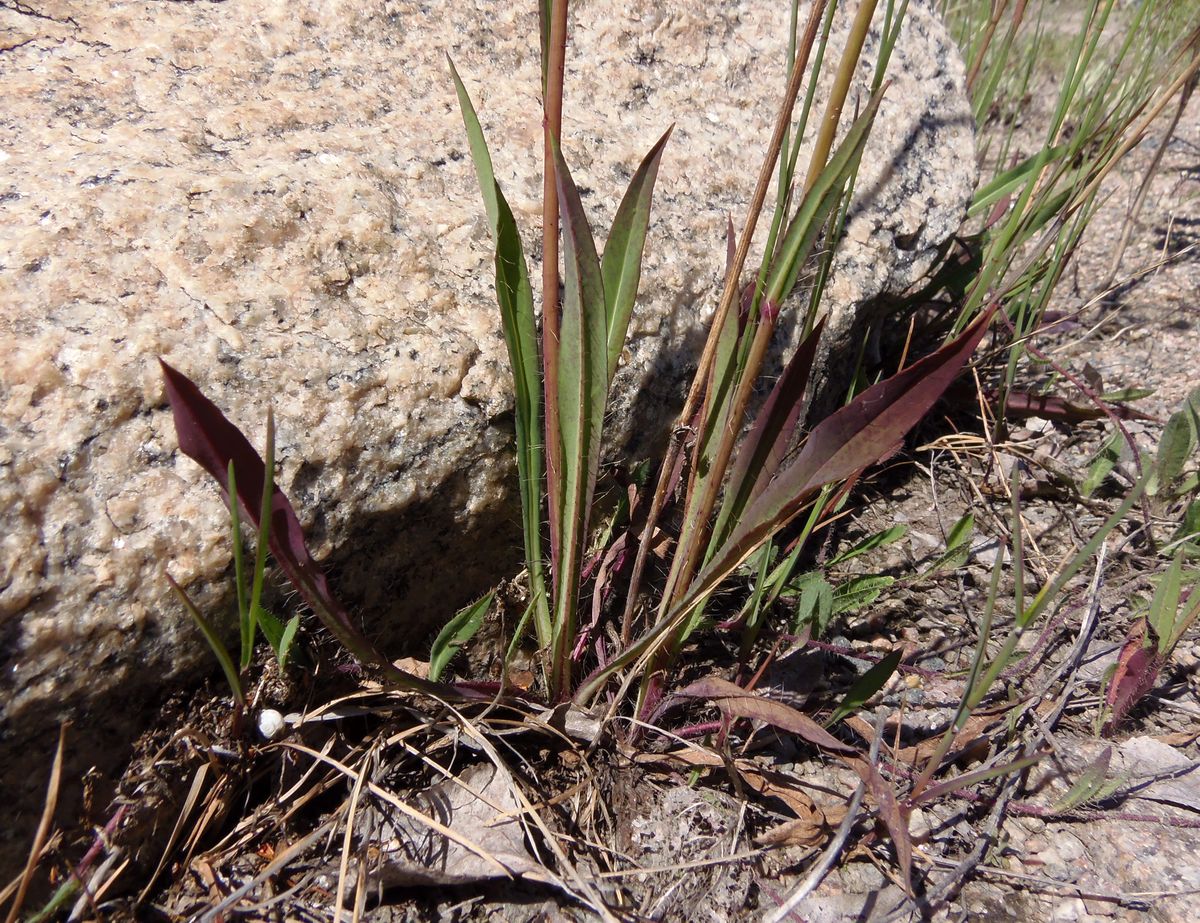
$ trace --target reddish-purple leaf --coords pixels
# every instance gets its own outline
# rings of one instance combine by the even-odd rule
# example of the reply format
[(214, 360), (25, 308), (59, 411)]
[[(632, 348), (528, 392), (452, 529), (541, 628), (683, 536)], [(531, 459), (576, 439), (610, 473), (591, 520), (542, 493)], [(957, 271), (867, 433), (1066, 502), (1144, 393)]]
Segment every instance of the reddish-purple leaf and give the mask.
[[(1011, 419), (1022, 419), (1028, 417), (1038, 417), (1049, 420), (1071, 423), (1100, 419), (1111, 415), (1126, 420), (1134, 419), (1153, 420), (1151, 416), (1119, 403), (1107, 403), (1108, 414), (1101, 407), (1078, 404), (1053, 395), (1038, 395), (1020, 391), (1015, 391), (1008, 394), (1005, 405), (1005, 416)], [(989, 394), (994, 399), (995, 392)]]
[(1111, 710), (1111, 717), (1104, 730), (1110, 734), (1130, 711), (1155, 685), (1166, 660), (1154, 649), (1148, 649), (1145, 645), (1146, 620), (1142, 618), (1131, 628), (1118, 659), (1118, 663), (1106, 693), (1106, 701)]
[(901, 805), (892, 786), (886, 782), (876, 767), (866, 760), (859, 758), (848, 761), (862, 779), (876, 804), (879, 816), (893, 842), (907, 892), (912, 894), (912, 846), (909, 828), (909, 810)]
[(999, 304), (993, 304), (954, 340), (895, 375), (871, 387), (816, 426), (793, 462), (781, 470), (757, 497), (750, 502), (725, 541), (696, 580), (676, 610), (687, 610), (709, 593), (753, 551), (794, 517), (812, 494), (826, 484), (843, 480), (894, 454), (909, 431), (925, 416), (958, 374), (982, 338)]
[(817, 347), (825, 322), (824, 317), (797, 348), (758, 414), (753, 425), (738, 450), (714, 533), (724, 538), (727, 523), (738, 521), (746, 504), (762, 492), (775, 474), (800, 423), (804, 397)]
[(693, 683), (681, 691), (681, 695), (712, 700), (723, 712), (731, 717), (746, 718), (762, 721), (781, 730), (798, 735), (818, 747), (840, 753), (858, 753), (856, 749), (839, 740), (814, 721), (788, 705), (748, 692), (735, 684), (716, 677), (709, 677)]
[[(226, 482), (229, 463), (234, 465), (239, 503), (244, 517), (258, 529), (265, 478), (265, 463), (241, 431), (208, 399), (190, 379), (160, 359), (180, 449), (199, 464), (217, 483), (228, 503)], [(358, 658), (381, 667), (392, 681), (402, 687), (444, 695), (448, 690), (392, 666), (355, 628), (347, 612), (331, 593), (324, 574), (311, 556), (305, 544), (302, 530), (291, 503), (279, 487), (274, 487), (269, 541), (270, 551), (291, 582), (333, 635)]]
[(1011, 203), (1011, 194), (1007, 194), (998, 199), (985, 221), (983, 227), (985, 230), (991, 227), (999, 221), (1006, 213)]

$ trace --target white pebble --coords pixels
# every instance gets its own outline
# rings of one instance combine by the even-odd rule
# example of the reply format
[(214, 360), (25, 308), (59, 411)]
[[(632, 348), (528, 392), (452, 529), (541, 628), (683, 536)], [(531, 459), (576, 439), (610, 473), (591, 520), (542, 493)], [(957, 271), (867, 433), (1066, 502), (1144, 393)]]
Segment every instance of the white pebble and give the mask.
[(273, 740), (281, 734), (285, 726), (285, 719), (281, 713), (273, 709), (265, 709), (260, 712), (257, 722), (257, 726), (260, 733), (266, 740)]

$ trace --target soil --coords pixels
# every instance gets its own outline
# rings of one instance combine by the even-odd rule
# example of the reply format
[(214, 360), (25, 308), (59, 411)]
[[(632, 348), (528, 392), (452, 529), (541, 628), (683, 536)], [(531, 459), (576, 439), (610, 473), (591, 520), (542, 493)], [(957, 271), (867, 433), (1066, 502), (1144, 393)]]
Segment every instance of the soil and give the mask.
[[(815, 749), (796, 734), (735, 724), (728, 736), (670, 737), (519, 702), (459, 710), (389, 692), (348, 674), (316, 646), (308, 648), (309, 668), (284, 681), (266, 660), (251, 714), (269, 706), (304, 715), (273, 741), (229, 734), (235, 715), (220, 685), (166, 703), (156, 729), (143, 739), (110, 807), (95, 805), (78, 829), (55, 835), (42, 862), (56, 885), (97, 839), (96, 828), (120, 811), (88, 865), (77, 919), (330, 920), (340, 898), (346, 919), (381, 920), (760, 920), (787, 901), (837, 835), (867, 764)], [(953, 776), (1039, 754), (1030, 769), (967, 782), (916, 805), (908, 819), (914, 896), (907, 896), (904, 865), (872, 785), (830, 872), (785, 920), (1190, 920), (1200, 884), (1199, 632), (1193, 627), (1174, 651), (1150, 694), (1120, 724), (1102, 733), (1105, 680), (1161, 566), (1133, 528), (1122, 527), (1107, 544), (1101, 569), (1092, 562), (1066, 587), (1064, 606), (1021, 640), (1022, 659), (1003, 678), (999, 708), (980, 708), (954, 750)], [(955, 715), (976, 644), (993, 566), (1013, 527), (1006, 487), (1015, 463), (1027, 557), (1026, 591), (1033, 594), (1113, 510), (1133, 470), (1129, 459), (1089, 498), (1078, 491), (1089, 461), (1113, 427), (1107, 420), (1066, 423), (1034, 418), (1013, 422), (996, 465), (986, 446), (937, 423), (924, 427), (914, 448), (865, 483), (821, 549), (825, 560), (895, 523), (908, 527), (903, 539), (832, 568), (835, 579), (878, 574), (896, 579), (876, 600), (836, 617), (820, 646), (786, 645), (758, 688), (812, 716), (824, 715), (859, 675), (892, 650), (904, 651), (904, 667), (837, 733), (864, 754), (881, 728), (890, 784), (906, 789)], [(1200, 96), (1168, 145), (1112, 285), (1108, 282), (1128, 207), (1159, 140), (1149, 136), (1114, 177), (1052, 309), (1063, 320), (1033, 343), (1072, 375), (1103, 378), (1103, 389), (1153, 388), (1135, 407), (1149, 417), (1124, 424), (1142, 451), (1154, 451), (1166, 419), (1200, 383)], [(930, 574), (952, 527), (968, 511), (976, 516), (967, 561)], [(736, 641), (689, 651), (695, 678), (736, 657)], [(1102, 764), (1117, 785), (1064, 808), (1071, 787)], [(1006, 566), (991, 636), (1002, 639), (1013, 621), (1015, 580)], [(679, 730), (715, 719), (706, 704), (682, 702), (662, 722)], [(428, 833), (401, 805), (410, 805), (474, 842), (474, 849)], [(484, 641), (471, 662), (495, 679), (503, 666)], [(449, 776), (476, 779), (477, 767), (497, 767), (465, 797)], [(1045, 385), (1053, 375), (1043, 366), (1019, 380), (1027, 390)], [(1147, 512), (1162, 525), (1180, 510), (1159, 504)], [(533, 672), (514, 668), (509, 681), (527, 688)], [(1066, 380), (1053, 393), (1080, 401)]]

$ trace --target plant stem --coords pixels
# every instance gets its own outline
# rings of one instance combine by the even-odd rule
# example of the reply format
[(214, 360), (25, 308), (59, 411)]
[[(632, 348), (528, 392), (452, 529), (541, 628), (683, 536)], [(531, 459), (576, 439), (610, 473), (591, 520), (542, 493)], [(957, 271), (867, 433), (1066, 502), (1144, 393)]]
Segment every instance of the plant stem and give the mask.
[[(562, 452), (558, 412), (559, 298), (559, 208), (553, 146), (561, 141), (561, 134), (568, 0), (553, 0), (545, 68), (543, 204), (543, 254), (542, 277), (544, 397), (546, 471), (551, 561), (559, 561), (560, 514), (561, 502), (558, 494)], [(560, 576), (556, 567), (552, 569), (552, 580), (556, 587)]]
[(805, 181), (805, 192), (810, 190), (824, 167), (832, 147), (853, 76), (861, 57), (862, 48), (877, 5), (877, 0), (863, 0), (857, 12), (841, 58), (835, 80), (811, 157)]
[[(700, 565), (710, 532), (708, 527), (737, 440), (741, 432), (741, 425), (773, 333), (778, 310), (777, 304), (768, 316), (760, 315), (744, 371), (738, 384), (729, 417), (731, 425), (724, 430), (696, 514), (697, 527), (691, 534), (687, 547), (679, 549), (682, 563), (664, 594), (661, 615), (682, 596)], [(811, 191), (827, 162), (854, 73), (861, 56), (863, 44), (877, 5), (877, 0), (864, 0), (859, 7), (843, 52), (809, 165), (804, 188), (806, 194)], [(700, 457), (702, 443), (697, 439), (693, 460), (694, 468)], [(752, 229), (743, 233), (743, 244), (749, 237)], [(780, 292), (779, 303), (787, 295)], [(776, 297), (774, 291), (766, 297)]]
[[(738, 297), (739, 283), (762, 208), (771, 185), (771, 180), (793, 112), (827, 0), (816, 0), (811, 9), (805, 32), (794, 61), (784, 99), (780, 107), (768, 150), (763, 162), (742, 233), (726, 278), (722, 298), (711, 322), (709, 334), (683, 408), (679, 416), (678, 429), (690, 423), (707, 388), (724, 322)], [(663, 459), (654, 496), (635, 559), (622, 623), (629, 626), (636, 606), (651, 540), (666, 502), (673, 471), (684, 446), (683, 440), (673, 440)]]

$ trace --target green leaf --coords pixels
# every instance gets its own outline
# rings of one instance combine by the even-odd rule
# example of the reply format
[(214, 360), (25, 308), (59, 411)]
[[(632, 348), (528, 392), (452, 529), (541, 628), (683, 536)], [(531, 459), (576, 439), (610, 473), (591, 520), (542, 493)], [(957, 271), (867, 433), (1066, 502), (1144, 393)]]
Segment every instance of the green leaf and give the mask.
[(615, 373), (626, 337), (639, 285), (642, 259), (651, 209), (653, 190), (664, 149), (673, 129), (669, 128), (645, 157), (633, 177), (618, 209), (604, 249), (602, 271), (606, 304), (608, 369), (607, 376), (610, 383)]
[(936, 559), (921, 576), (928, 576), (942, 571), (956, 569), (966, 562), (969, 552), (974, 526), (974, 519), (973, 514), (967, 513), (958, 520), (951, 529), (947, 536), (946, 545), (946, 551)]
[[(259, 519), (256, 554), (249, 606), (248, 634), (253, 640), (258, 614), (262, 610), (261, 601), (264, 584), (267, 557), (271, 535), (272, 510), (274, 501), (275, 431), (273, 409), (268, 406), (264, 455), (264, 477)], [(249, 666), (252, 650), (252, 645), (243, 649), (241, 667), (244, 671)]]
[(241, 531), (236, 477), (234, 461), (230, 459), (227, 468), (227, 484), (231, 523), (231, 535), (241, 646), (241, 661), (247, 661), (254, 642), (253, 629), (247, 597), (243, 543)]
[(200, 629), (220, 665), (235, 698), (241, 704), (245, 703), (239, 674), (228, 651), (219, 634), (207, 619), (203, 616), (187, 594), (167, 572), (165, 577), (190, 616)]
[(1090, 497), (1114, 469), (1119, 460), (1124, 441), (1120, 432), (1114, 432), (1104, 443), (1089, 464), (1087, 474), (1080, 488), (1083, 496)]
[(457, 652), (475, 635), (482, 626), (486, 614), (494, 598), (494, 591), (487, 594), (479, 600), (459, 611), (443, 628), (433, 643), (430, 656), (430, 680), (436, 682)]
[(1169, 654), (1175, 630), (1175, 625), (1182, 585), (1182, 553), (1177, 553), (1168, 568), (1159, 581), (1147, 616), (1147, 620), (1154, 633), (1159, 653), (1165, 655)]
[(1155, 393), (1155, 389), (1130, 387), (1105, 392), (1099, 397), (1102, 401), (1110, 403), (1126, 403), (1140, 400), (1153, 395)]
[(451, 59), (447, 56), (447, 60), (455, 86), (468, 140), (468, 144), (477, 175), (490, 229), (495, 239), (498, 222), (500, 194), (494, 175), (490, 154), (482, 128), (470, 97)]
[(833, 596), (833, 613), (839, 614), (859, 609), (871, 604), (879, 597), (883, 590), (894, 584), (895, 578), (890, 576), (874, 575), (865, 575), (850, 579), (835, 588)]
[(1066, 143), (1033, 154), (1021, 163), (997, 176), (978, 190), (969, 210), (969, 214), (973, 216), (982, 213), (1006, 195), (1013, 193), (1024, 185), (1026, 181), (1040, 174), (1045, 166), (1069, 152), (1070, 148)]
[(1195, 554), (1197, 541), (1200, 536), (1200, 499), (1192, 501), (1185, 509), (1179, 528), (1171, 539), (1173, 543), (1184, 543), (1185, 554), (1191, 556)]
[(288, 659), (299, 629), (300, 617), (297, 613), (286, 624), (279, 644), (276, 650), (277, 659), (281, 671), (286, 670)]
[(887, 529), (871, 535), (835, 557), (829, 562), (829, 566), (845, 562), (880, 547), (884, 547), (900, 540), (907, 533), (907, 526), (903, 524), (897, 524)]
[(496, 181), (485, 137), (468, 93), (451, 60), (450, 66), (495, 249), (495, 286), (514, 385), (515, 434), (526, 563), (530, 576), (534, 623), (540, 647), (549, 649), (552, 631), (546, 598), (544, 568), (541, 549), (542, 443), (541, 429), (542, 389), (538, 343), (531, 285), (519, 232), (513, 213)]
[(797, 606), (794, 618), (794, 630), (798, 633), (804, 626), (811, 626), (815, 636), (820, 636), (826, 629), (833, 615), (833, 587), (817, 572), (809, 572), (799, 577), (790, 584), (798, 594)]
[(562, 225), (564, 272), (557, 397), (562, 448), (559, 513), (560, 567), (556, 575), (555, 628), (553, 667), (555, 696), (562, 696), (568, 684), (569, 656), (573, 646), (579, 577), (599, 462), (608, 381), (606, 305), (603, 279), (593, 237), (576, 187), (560, 149), (555, 145), (556, 176)]
[(1155, 467), (1157, 479), (1158, 492), (1171, 487), (1181, 474), (1196, 445), (1196, 436), (1191, 419), (1184, 410), (1172, 414), (1165, 427), (1159, 444)]
[(256, 621), (260, 630), (270, 645), (273, 651), (278, 652), (284, 634), (284, 625), (272, 612), (260, 606), (256, 610)]
[(896, 650), (868, 669), (855, 683), (834, 711), (826, 724), (827, 727), (832, 726), (858, 710), (877, 692), (883, 687), (895, 672), (903, 658), (903, 650)]
[(1106, 747), (1104, 751), (1081, 773), (1073, 786), (1049, 811), (1054, 815), (1067, 813), (1086, 803), (1103, 800), (1115, 792), (1123, 784), (1121, 779), (1107, 780), (1112, 753), (1112, 747)]

